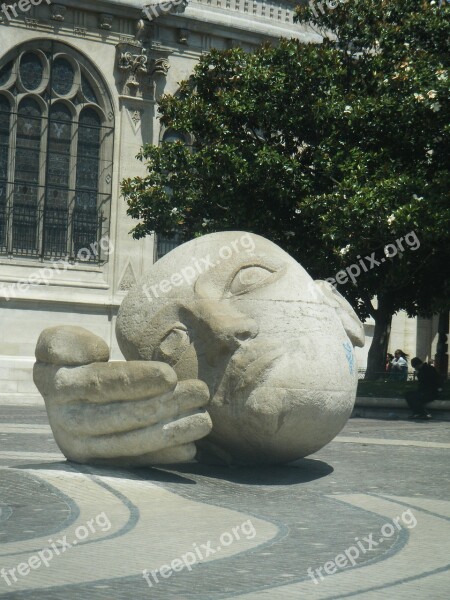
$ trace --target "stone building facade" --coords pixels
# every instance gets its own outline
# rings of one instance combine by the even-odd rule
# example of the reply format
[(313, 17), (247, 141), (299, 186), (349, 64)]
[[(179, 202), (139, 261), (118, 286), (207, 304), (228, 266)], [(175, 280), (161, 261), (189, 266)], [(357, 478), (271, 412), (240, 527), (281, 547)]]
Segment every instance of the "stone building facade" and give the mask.
[(287, 1), (239, 0), (199, 0), (146, 4), (137, 0), (64, 0), (57, 2), (24, 0), (2, 4), (0, 28), (0, 401), (26, 401), (37, 396), (31, 376), (35, 343), (42, 328), (64, 323), (86, 327), (110, 343), (113, 359), (122, 358), (115, 342), (115, 318), (124, 295), (155, 256), (155, 240), (151, 237), (137, 242), (128, 234), (133, 224), (126, 214), (126, 205), (120, 197), (119, 182), (124, 178), (144, 173), (143, 166), (134, 158), (144, 143), (158, 144), (164, 135), (157, 118), (157, 100), (164, 92), (175, 93), (181, 81), (188, 77), (200, 55), (214, 47), (222, 49), (238, 45), (250, 50), (264, 41), (274, 41), (286, 34), (305, 41), (319, 38), (313, 32), (293, 24), (293, 3)]
[[(250, 50), (265, 41), (274, 42), (282, 36), (295, 37), (303, 41), (320, 41), (314, 30), (293, 23), (293, 2), (286, 0), (180, 0), (145, 5), (138, 0), (21, 0), (17, 3), (10, 0), (1, 5), (0, 20), (0, 402), (30, 402), (38, 396), (31, 377), (36, 340), (43, 328), (59, 324), (82, 325), (109, 342), (114, 360), (122, 357), (115, 341), (115, 319), (123, 297), (157, 254), (154, 237), (135, 242), (128, 233), (133, 224), (126, 214), (126, 205), (120, 196), (119, 183), (123, 178), (145, 173), (135, 157), (143, 143), (157, 144), (172, 133), (162, 131), (157, 116), (157, 102), (162, 93), (176, 93), (179, 83), (188, 77), (200, 55), (212, 48), (224, 49), (237, 45)], [(410, 349), (415, 343), (415, 324), (409, 320), (406, 335), (411, 337)], [(400, 330), (398, 345), (405, 346)]]

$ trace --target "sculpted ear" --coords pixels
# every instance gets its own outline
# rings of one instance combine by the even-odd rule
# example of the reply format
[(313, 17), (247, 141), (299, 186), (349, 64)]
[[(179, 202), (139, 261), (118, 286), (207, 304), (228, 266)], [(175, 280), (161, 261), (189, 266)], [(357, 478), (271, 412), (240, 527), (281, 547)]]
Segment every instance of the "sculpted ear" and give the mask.
[(325, 302), (330, 306), (334, 308), (339, 317), (350, 340), (354, 346), (363, 347), (365, 342), (365, 337), (363, 325), (349, 303), (336, 289), (333, 285), (326, 281), (320, 280), (314, 282), (322, 293)]

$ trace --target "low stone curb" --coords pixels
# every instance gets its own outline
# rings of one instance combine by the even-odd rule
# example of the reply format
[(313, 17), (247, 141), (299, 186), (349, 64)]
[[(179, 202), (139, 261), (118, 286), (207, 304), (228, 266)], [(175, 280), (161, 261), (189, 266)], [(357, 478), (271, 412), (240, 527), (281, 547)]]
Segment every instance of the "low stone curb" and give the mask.
[[(352, 417), (369, 418), (406, 419), (410, 415), (410, 411), (403, 398), (358, 397), (357, 397), (352, 415)], [(433, 416), (440, 420), (450, 421), (450, 401), (446, 400), (436, 400), (426, 406)]]

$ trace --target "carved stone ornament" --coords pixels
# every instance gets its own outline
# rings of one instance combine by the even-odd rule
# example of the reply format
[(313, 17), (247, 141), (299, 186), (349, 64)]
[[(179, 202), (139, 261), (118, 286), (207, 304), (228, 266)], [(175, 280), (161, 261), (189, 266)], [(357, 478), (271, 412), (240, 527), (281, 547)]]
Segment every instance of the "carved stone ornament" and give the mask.
[(136, 110), (131, 113), (131, 118), (135, 125), (137, 126), (137, 124), (141, 121), (142, 115), (142, 111)]
[(130, 124), (135, 134), (141, 129), (143, 114), (144, 116), (144, 110), (136, 106), (130, 105), (126, 110), (127, 116), (128, 114)]
[(119, 291), (127, 291), (133, 287), (136, 283), (136, 277), (130, 263), (128, 263), (127, 267), (124, 272), (119, 285)]
[(152, 61), (151, 70), (151, 74), (167, 75), (170, 65), (169, 60), (166, 58), (157, 58), (159, 59), (155, 59)]
[(178, 41), (179, 43), (184, 45), (188, 45), (189, 39), (189, 30), (185, 29), (179, 29), (178, 32)]
[(120, 94), (141, 97), (143, 94), (145, 86), (153, 86), (152, 75), (166, 75), (169, 69), (170, 65), (169, 61), (167, 57), (162, 57), (154, 58), (149, 55), (149, 50), (141, 46), (140, 42), (129, 42), (127, 43), (120, 43), (116, 46), (117, 50), (117, 68), (122, 74), (121, 89)]
[(112, 29), (113, 15), (105, 13), (101, 13), (99, 16), (99, 28), (105, 30), (105, 31), (109, 31)]
[(67, 7), (63, 5), (59, 4), (51, 4), (50, 7), (51, 15), (51, 19), (55, 21), (62, 22), (65, 20), (65, 15), (67, 11)]

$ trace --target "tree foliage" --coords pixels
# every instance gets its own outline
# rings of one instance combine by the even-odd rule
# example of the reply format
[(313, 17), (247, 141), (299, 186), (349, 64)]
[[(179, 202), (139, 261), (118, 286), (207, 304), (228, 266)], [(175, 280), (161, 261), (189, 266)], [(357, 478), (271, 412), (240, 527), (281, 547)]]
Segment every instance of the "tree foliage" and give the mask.
[[(163, 97), (159, 107), (162, 125), (188, 135), (193, 143), (166, 143), (159, 147), (145, 146), (139, 156), (149, 169), (146, 177), (125, 180), (122, 184), (130, 215), (139, 220), (132, 233), (137, 239), (154, 231), (166, 234), (177, 230), (186, 238), (214, 231), (236, 229), (253, 231), (273, 240), (294, 256), (314, 277), (327, 278), (376, 251), (380, 264), (339, 287), (364, 319), (370, 315), (388, 328), (392, 314), (401, 309), (424, 315), (450, 308), (449, 96), (448, 89), (450, 23), (448, 5), (419, 0), (350, 0), (331, 10), (324, 4), (324, 12), (304, 5), (297, 9), (298, 21), (309, 24), (324, 37), (321, 44), (303, 44), (293, 40), (282, 40), (275, 48), (266, 44), (251, 54), (242, 50), (214, 51), (202, 56), (190, 80), (182, 83), (177, 95)], [(417, 250), (409, 248), (382, 262), (383, 247), (414, 230), (421, 244)], [(384, 350), (379, 347), (377, 357), (379, 367)], [(378, 307), (372, 301), (377, 295)]]

